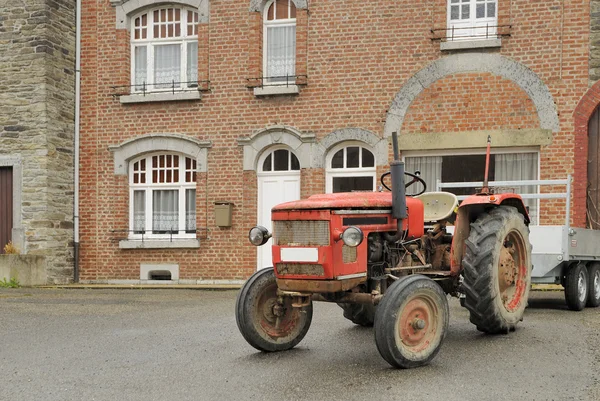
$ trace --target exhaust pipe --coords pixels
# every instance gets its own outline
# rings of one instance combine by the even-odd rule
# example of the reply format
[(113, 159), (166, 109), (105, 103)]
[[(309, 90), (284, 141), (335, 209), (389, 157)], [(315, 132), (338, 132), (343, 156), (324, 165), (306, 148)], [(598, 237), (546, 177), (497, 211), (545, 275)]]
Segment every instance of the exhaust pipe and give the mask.
[(397, 232), (393, 235), (385, 234), (385, 239), (389, 242), (396, 242), (401, 238), (403, 231), (403, 220), (407, 218), (406, 205), (406, 197), (404, 175), (404, 163), (399, 158), (399, 154), (397, 138), (397, 132), (392, 132), (392, 143), (394, 156), (394, 160), (390, 162), (390, 166), (392, 201), (392, 215), (397, 221)]

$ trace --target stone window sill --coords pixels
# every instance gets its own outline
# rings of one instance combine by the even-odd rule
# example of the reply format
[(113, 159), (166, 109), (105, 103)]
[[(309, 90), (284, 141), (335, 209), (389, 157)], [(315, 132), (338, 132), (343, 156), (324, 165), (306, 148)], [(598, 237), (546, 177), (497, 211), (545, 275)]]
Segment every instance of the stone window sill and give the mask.
[(268, 86), (258, 87), (254, 88), (254, 95), (258, 97), (263, 96), (284, 95), (299, 94), (300, 90), (298, 85), (288, 85), (286, 86)]
[(201, 93), (196, 90), (193, 91), (169, 92), (161, 92), (141, 94), (133, 94), (120, 96), (120, 103), (123, 104), (156, 102), (175, 101), (201, 100)]
[(119, 249), (164, 249), (173, 248), (171, 249), (180, 248), (200, 248), (200, 241), (197, 239), (178, 239), (173, 241), (165, 240), (123, 240), (119, 241)]
[(484, 48), (497, 48), (501, 47), (501, 38), (494, 38), (492, 39), (465, 39), (450, 41), (444, 41), (440, 42), (440, 50), (445, 51), (460, 50), (464, 50)]

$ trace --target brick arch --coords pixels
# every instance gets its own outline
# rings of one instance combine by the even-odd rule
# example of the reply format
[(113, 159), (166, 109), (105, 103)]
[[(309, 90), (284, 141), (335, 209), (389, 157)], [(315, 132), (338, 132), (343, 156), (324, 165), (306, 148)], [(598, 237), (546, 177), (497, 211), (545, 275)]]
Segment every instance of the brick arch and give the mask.
[(574, 124), (574, 131), (573, 135), (575, 156), (573, 172), (574, 179), (572, 188), (573, 192), (573, 204), (572, 213), (573, 225), (577, 227), (585, 227), (586, 221), (587, 175), (588, 137), (588, 124), (590, 119), (600, 104), (600, 81), (598, 81), (583, 95), (576, 107), (573, 114)]
[(458, 73), (471, 72), (487, 72), (501, 76), (514, 82), (526, 92), (534, 104), (540, 121), (540, 128), (558, 132), (560, 128), (557, 110), (552, 96), (546, 84), (530, 69), (522, 64), (503, 56), (495, 54), (465, 53), (444, 57), (433, 62), (416, 73), (405, 83), (395, 97), (388, 110), (384, 130), (384, 137), (391, 136), (392, 131), (400, 132), (405, 117), (408, 109), (415, 98), (436, 81), (444, 77)]
[[(250, 0), (250, 6), (249, 11), (252, 12), (261, 12), (267, 2), (272, 1), (270, 0)], [(308, 0), (292, 0), (295, 5), (297, 9), (306, 9), (308, 8), (307, 1)]]

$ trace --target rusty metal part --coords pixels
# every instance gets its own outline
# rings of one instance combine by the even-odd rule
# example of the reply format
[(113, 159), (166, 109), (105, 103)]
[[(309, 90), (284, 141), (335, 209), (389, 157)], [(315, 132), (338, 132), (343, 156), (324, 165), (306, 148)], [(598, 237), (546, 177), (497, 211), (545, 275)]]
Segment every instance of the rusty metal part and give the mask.
[(419, 269), (428, 269), (432, 268), (432, 264), (425, 264), (421, 265), (400, 266), (399, 266), (391, 268), (385, 269), (385, 272), (388, 273), (396, 271), (412, 270)]
[(414, 353), (422, 352), (430, 346), (433, 342), (440, 329), (439, 313), (436, 301), (428, 293), (416, 293), (409, 300), (405, 307), (400, 311), (397, 328), (399, 337), (402, 341), (404, 347)]
[(526, 246), (522, 237), (517, 230), (511, 230), (503, 240), (503, 247), (501, 248), (498, 263), (498, 283), (502, 301), (505, 308), (509, 311), (513, 310), (520, 304), (524, 290), (527, 273), (526, 258)]
[(320, 276), (324, 276), (324, 269), (323, 265), (319, 264), (297, 263), (276, 263), (275, 266), (278, 275), (301, 275)]
[(366, 276), (362, 277), (353, 278), (342, 280), (307, 280), (277, 279), (277, 286), (280, 290), (287, 291), (291, 291), (303, 293), (326, 293), (347, 291), (366, 281), (367, 280)]
[(311, 296), (313, 301), (331, 302), (342, 303), (367, 304), (371, 304), (376, 305), (380, 302), (384, 295), (379, 294), (367, 293), (346, 293), (334, 299), (326, 298), (322, 294), (316, 293)]

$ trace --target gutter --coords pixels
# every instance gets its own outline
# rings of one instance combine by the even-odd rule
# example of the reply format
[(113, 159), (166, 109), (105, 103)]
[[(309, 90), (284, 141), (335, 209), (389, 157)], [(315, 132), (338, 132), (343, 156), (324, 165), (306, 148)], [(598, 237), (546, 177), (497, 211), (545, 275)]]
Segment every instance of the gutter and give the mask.
[(73, 220), (74, 226), (74, 275), (73, 279), (75, 283), (79, 282), (79, 184), (80, 134), (80, 102), (81, 80), (81, 0), (76, 0), (76, 49), (75, 72), (75, 116), (74, 139), (74, 216)]

